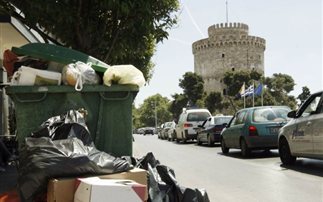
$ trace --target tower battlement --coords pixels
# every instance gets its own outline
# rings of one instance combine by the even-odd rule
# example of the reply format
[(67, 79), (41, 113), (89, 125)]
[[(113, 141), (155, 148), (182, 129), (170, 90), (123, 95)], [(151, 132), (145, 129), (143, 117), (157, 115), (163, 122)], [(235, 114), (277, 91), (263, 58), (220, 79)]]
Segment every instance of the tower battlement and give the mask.
[(221, 23), (213, 25), (208, 28), (208, 38), (203, 39), (196, 41), (192, 44), (192, 50), (194, 57), (194, 69), (197, 74), (201, 75), (205, 83), (205, 90), (208, 92), (215, 91), (222, 92), (226, 87), (222, 81), (225, 71), (252, 70), (258, 71), (263, 74), (264, 72), (264, 53), (266, 46), (266, 42), (264, 38), (249, 35), (249, 28), (247, 24), (241, 23)]
[(222, 23), (210, 26), (208, 29), (208, 35), (211, 37), (215, 35), (225, 35), (229, 33), (231, 34), (248, 35), (249, 29), (248, 25), (243, 23), (238, 23), (234, 22), (236, 23)]

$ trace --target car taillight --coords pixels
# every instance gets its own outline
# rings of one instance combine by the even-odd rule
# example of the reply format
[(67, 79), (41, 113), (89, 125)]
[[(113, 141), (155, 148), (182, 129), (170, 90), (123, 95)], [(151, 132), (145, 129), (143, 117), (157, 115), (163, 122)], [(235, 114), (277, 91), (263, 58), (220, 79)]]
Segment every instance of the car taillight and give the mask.
[(189, 123), (184, 123), (184, 128), (192, 127), (193, 125)]
[(258, 135), (257, 128), (254, 126), (249, 126), (249, 135), (252, 136), (257, 136)]
[(213, 131), (216, 132), (220, 133), (223, 129), (224, 128), (213, 128)]

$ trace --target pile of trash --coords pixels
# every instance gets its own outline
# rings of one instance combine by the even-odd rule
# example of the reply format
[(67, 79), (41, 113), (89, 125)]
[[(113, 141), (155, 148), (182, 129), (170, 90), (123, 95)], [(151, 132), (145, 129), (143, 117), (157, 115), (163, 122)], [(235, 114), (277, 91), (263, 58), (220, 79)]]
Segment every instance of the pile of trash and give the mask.
[[(176, 179), (174, 170), (162, 164), (150, 153), (141, 158), (137, 158), (130, 156), (116, 157), (96, 149), (84, 120), (84, 115), (83, 111), (71, 110), (63, 114), (50, 118), (41, 124), (40, 129), (32, 133), (25, 140), (25, 144), (20, 153), (19, 172), (17, 190), (21, 201), (52, 201), (48, 199), (49, 195), (53, 195), (54, 190), (48, 188), (49, 183), (53, 183), (53, 179), (74, 179), (72, 185), (75, 187), (76, 179), (80, 178), (106, 175), (108, 176), (118, 173), (123, 173), (131, 179), (133, 175), (138, 175), (133, 179), (141, 182), (147, 191), (141, 195), (146, 196), (143, 201), (189, 202), (193, 201), (200, 202), (209, 202), (208, 195), (204, 189), (193, 189), (180, 186)], [(73, 191), (70, 193), (65, 191), (64, 195), (70, 195), (74, 197)], [(9, 192), (7, 194), (17, 197), (17, 193)], [(130, 173), (135, 169), (141, 169), (134, 172), (138, 174)], [(4, 193), (0, 199), (5, 197)], [(60, 189), (58, 185), (55, 189)], [(11, 196), (6, 196), (8, 200)], [(137, 177), (140, 173), (140, 178)]]
[[(3, 64), (7, 72), (11, 85), (69, 85), (74, 86), (76, 91), (81, 91), (84, 85), (88, 85), (103, 84), (109, 86), (113, 83), (120, 84), (132, 84), (141, 87), (146, 83), (142, 72), (132, 65), (120, 65), (110, 66), (90, 56), (87, 57), (91, 59), (84, 59), (85, 54), (71, 49), (50, 44), (31, 43), (23, 46), (19, 48), (13, 47), (12, 50), (5, 50)], [(35, 48), (43, 48), (44, 52), (35, 52)], [(73, 54), (74, 58), (70, 58), (65, 55), (66, 53)], [(92, 62), (97, 63), (99, 64), (93, 64)], [(63, 60), (62, 57), (66, 57)]]

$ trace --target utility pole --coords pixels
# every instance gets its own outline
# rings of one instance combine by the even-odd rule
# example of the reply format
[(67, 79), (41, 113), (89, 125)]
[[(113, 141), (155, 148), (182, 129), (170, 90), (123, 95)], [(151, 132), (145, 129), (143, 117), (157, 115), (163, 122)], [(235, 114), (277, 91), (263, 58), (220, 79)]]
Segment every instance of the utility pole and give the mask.
[(156, 100), (154, 100), (154, 104), (155, 114), (155, 129), (157, 133), (157, 111), (156, 104)]

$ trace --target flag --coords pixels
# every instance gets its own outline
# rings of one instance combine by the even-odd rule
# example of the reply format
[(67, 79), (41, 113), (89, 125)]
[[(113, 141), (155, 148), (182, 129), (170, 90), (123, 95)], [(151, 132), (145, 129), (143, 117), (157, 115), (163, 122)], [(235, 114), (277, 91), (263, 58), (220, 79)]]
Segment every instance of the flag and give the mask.
[(239, 91), (240, 96), (242, 96), (245, 92), (245, 84), (244, 82)]
[(257, 96), (261, 96), (262, 92), (263, 85), (260, 83), (254, 91), (254, 95)]
[(235, 96), (236, 98), (240, 98), (244, 96), (243, 95), (245, 92), (245, 84), (244, 82), (239, 91)]
[(249, 87), (249, 88), (245, 90), (245, 91), (244, 95), (241, 96), (245, 97), (252, 96), (254, 93), (254, 86), (252, 85), (250, 86)]

